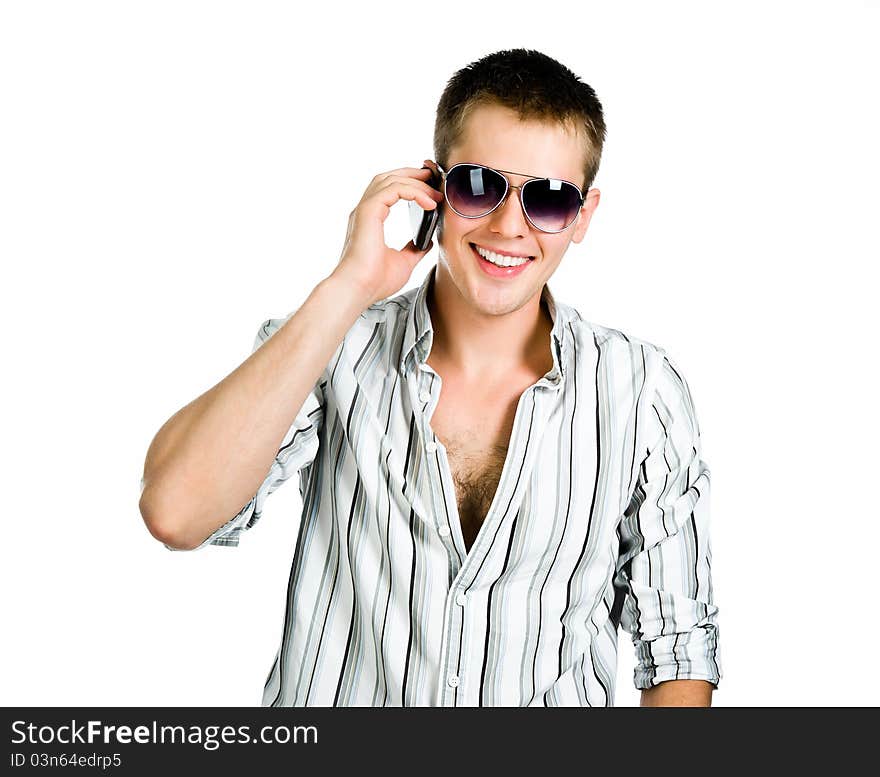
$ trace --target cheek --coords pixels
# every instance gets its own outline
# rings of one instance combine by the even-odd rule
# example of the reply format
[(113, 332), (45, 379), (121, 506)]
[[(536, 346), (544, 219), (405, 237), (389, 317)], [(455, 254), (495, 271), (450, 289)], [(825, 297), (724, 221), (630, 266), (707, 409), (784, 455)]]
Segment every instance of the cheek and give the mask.
[(545, 272), (553, 273), (561, 263), (570, 240), (566, 239), (565, 241), (545, 241), (540, 244), (540, 249), (542, 252), (542, 262)]
[(462, 218), (444, 208), (442, 208), (438, 220), (437, 230), (438, 240), (442, 241), (445, 245), (450, 245), (460, 243), (465, 239), (465, 235), (473, 229), (474, 225), (474, 221)]

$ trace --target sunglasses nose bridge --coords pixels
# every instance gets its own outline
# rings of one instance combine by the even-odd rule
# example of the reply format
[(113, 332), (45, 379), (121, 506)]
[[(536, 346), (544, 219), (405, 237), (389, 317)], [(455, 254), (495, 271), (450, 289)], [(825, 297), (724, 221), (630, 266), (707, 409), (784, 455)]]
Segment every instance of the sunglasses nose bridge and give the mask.
[(518, 191), (515, 197), (519, 204), (519, 213), (518, 217), (528, 230), (532, 224), (531, 220), (527, 214), (522, 196), (522, 189), (525, 184), (517, 185), (513, 185), (507, 180), (507, 189), (499, 203), (486, 215), (490, 218), (505, 218), (505, 207), (509, 200), (514, 189)]

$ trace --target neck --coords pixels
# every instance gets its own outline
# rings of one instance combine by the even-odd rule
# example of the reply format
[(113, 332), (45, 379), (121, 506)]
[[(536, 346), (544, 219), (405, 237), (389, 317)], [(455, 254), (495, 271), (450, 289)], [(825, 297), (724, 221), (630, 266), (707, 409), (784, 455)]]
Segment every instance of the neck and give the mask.
[(429, 357), (432, 364), (442, 364), (446, 370), (452, 370), (464, 380), (479, 385), (504, 382), (504, 376), (517, 375), (525, 372), (539, 376), (550, 370), (553, 364), (550, 340), (553, 322), (540, 292), (518, 309), (494, 314), (479, 310), (463, 297), (442, 263), (437, 263), (427, 291), (426, 301), (433, 329), (433, 340)]

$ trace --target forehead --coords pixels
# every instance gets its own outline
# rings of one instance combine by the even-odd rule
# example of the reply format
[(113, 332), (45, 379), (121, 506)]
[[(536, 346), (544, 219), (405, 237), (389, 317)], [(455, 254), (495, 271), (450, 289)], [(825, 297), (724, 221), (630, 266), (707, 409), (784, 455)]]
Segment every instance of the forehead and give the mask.
[(571, 181), (579, 185), (583, 184), (584, 170), (585, 140), (583, 135), (556, 123), (539, 122), (535, 120), (521, 121), (514, 110), (498, 105), (481, 105), (471, 110), (466, 118), (461, 135), (451, 150), (448, 162), (450, 167), (459, 162), (474, 162), (528, 176), (557, 178)]

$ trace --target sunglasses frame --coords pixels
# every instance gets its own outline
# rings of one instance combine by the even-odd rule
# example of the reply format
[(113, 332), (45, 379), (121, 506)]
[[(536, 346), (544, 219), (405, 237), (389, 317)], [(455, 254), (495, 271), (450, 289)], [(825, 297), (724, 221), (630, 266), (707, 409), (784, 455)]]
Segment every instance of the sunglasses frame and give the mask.
[[(492, 213), (506, 202), (511, 189), (518, 189), (520, 203), (523, 213), (530, 224), (540, 232), (551, 234), (558, 234), (572, 227), (577, 221), (580, 211), (584, 204), (589, 187), (585, 192), (572, 182), (564, 179), (553, 179), (546, 177), (537, 177), (494, 168), (480, 163), (460, 162), (454, 165), (447, 171), (436, 162), (442, 181), (444, 200), (451, 210), (463, 218), (473, 219), (482, 218)], [(451, 172), (461, 166), (467, 166), (480, 168), (491, 171), (497, 174), (504, 180), (506, 188), (502, 197), (496, 205), (485, 213), (475, 216), (469, 216), (461, 213), (453, 207), (446, 194), (446, 179)], [(530, 217), (524, 203), (523, 192), (526, 186), (536, 181), (558, 181), (571, 186), (578, 192), (580, 199), (580, 204), (574, 218), (563, 228), (556, 230), (550, 230), (542, 228), (535, 224)], [(512, 185), (504, 173), (521, 176), (529, 179), (520, 185)]]

